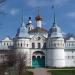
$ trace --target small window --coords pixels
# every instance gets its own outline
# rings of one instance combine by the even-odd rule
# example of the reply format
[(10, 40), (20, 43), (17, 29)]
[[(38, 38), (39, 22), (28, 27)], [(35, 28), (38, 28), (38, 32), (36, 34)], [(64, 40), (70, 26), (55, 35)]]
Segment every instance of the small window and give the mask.
[(56, 43), (54, 43), (54, 47), (56, 47)]
[(8, 47), (8, 42), (7, 45)]
[(68, 47), (68, 43), (66, 43), (67, 48)]
[(28, 48), (28, 43), (27, 46)]
[(68, 58), (69, 60), (69, 55)]
[(30, 31), (30, 26), (29, 29)]
[(39, 42), (38, 44), (38, 48), (41, 48), (41, 44)]
[(70, 48), (70, 44), (69, 42), (69, 46)]
[(5, 46), (5, 43), (4, 44)]
[(74, 43), (72, 43), (72, 46), (74, 46)]
[(35, 43), (32, 43), (32, 47), (34, 50), (35, 46)]
[(4, 58), (4, 55), (1, 55), (1, 58)]
[(22, 44), (21, 42), (21, 46), (22, 48)]
[(72, 60), (74, 57), (75, 56), (72, 56)]
[(25, 42), (24, 45), (25, 47)]
[[(46, 48), (46, 43), (44, 43), (44, 48)], [(50, 48), (50, 44), (49, 42), (49, 46)]]
[[(51, 45), (50, 41), (48, 46), (50, 47)], [(45, 48), (45, 44), (44, 42), (44, 46)]]
[(19, 42), (18, 45), (19, 47)]
[(56, 44), (59, 46), (59, 43)]

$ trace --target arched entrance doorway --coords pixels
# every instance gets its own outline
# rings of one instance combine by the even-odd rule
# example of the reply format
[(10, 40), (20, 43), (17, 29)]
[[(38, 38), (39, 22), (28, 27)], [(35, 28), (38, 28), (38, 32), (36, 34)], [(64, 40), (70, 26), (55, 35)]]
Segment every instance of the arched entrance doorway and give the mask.
[(41, 51), (37, 51), (33, 53), (32, 60), (32, 67), (45, 67), (45, 54)]

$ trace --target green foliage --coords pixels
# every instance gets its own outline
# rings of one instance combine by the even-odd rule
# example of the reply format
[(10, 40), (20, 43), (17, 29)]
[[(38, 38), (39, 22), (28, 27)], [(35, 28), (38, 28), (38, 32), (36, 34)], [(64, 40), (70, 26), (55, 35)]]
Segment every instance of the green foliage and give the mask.
[(4, 64), (0, 64), (0, 75), (4, 73), (4, 72), (8, 67), (8, 65)]
[(52, 73), (52, 75), (75, 75), (75, 70), (51, 70), (47, 71)]
[(63, 68), (55, 67), (48, 67), (46, 66), (47, 69), (75, 69), (75, 67), (61, 67)]
[(25, 75), (33, 75), (33, 72), (27, 71)]
[(66, 33), (65, 40), (71, 38), (69, 37), (74, 37), (75, 39), (75, 34), (72, 33), (68, 33), (67, 35)]
[(34, 69), (34, 67), (28, 66), (25, 67), (28, 69)]
[(5, 64), (4, 64), (0, 64), (0, 71), (1, 69), (5, 69), (9, 66)]

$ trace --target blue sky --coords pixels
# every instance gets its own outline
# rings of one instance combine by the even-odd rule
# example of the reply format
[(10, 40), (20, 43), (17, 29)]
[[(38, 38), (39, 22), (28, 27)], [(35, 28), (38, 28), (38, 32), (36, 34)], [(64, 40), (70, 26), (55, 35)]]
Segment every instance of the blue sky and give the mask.
[(38, 12), (37, 13), (37, 9), (39, 6), (40, 15), (43, 19), (42, 23), (44, 28), (49, 29), (52, 25), (53, 19), (53, 15), (52, 17), (53, 13), (52, 8), (51, 8), (53, 4), (55, 5), (56, 17), (56, 22), (61, 28), (64, 33), (69, 33), (67, 32), (75, 33), (75, 0), (7, 0), (2, 8), (0, 8), (0, 11), (4, 11), (5, 13), (3, 16), (1, 13), (0, 18), (0, 39), (5, 38), (3, 37), (9, 36), (13, 38), (14, 37), (15, 37), (18, 27), (21, 25), (22, 7), (23, 8), (24, 14), (24, 18), (25, 24), (27, 23), (29, 15), (30, 16), (32, 17), (33, 26), (36, 26), (35, 21), (35, 16), (37, 16)]

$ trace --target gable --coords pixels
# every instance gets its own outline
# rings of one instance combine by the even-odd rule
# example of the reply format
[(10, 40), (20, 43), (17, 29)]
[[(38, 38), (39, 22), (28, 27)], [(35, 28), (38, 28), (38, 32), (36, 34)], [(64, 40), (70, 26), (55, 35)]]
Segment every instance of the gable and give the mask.
[(37, 41), (41, 40), (45, 40), (46, 38), (42, 35), (40, 34), (36, 34), (30, 39), (33, 40)]

